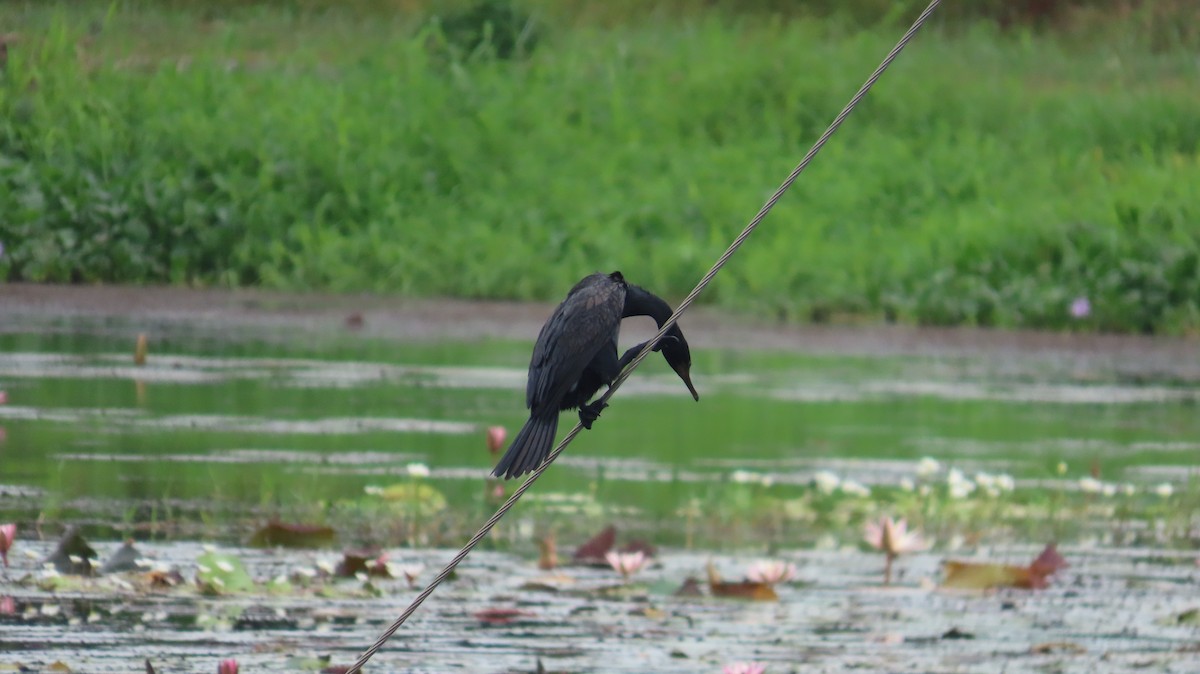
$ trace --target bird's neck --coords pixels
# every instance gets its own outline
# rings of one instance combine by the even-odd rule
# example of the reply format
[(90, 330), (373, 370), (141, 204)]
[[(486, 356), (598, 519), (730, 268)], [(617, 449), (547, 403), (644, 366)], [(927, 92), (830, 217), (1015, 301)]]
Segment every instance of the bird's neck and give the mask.
[(668, 303), (652, 293), (630, 283), (627, 288), (623, 317), (640, 316), (648, 316), (655, 320), (657, 325), (661, 328), (671, 316), (673, 312)]

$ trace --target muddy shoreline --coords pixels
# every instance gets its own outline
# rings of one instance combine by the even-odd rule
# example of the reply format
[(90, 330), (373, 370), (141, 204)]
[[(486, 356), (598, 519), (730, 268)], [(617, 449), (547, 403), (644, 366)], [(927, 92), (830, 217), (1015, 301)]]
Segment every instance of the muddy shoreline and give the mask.
[[(322, 332), (346, 331), (351, 325), (366, 337), (404, 341), (496, 339), (532, 340), (553, 304), (451, 299), (413, 299), (365, 294), (294, 293), (266, 291), (94, 285), (86, 286), (7, 284), (0, 288), (0, 332), (27, 332), (21, 325), (73, 322), (124, 320), (165, 327), (190, 326), (197, 329), (218, 331), (228, 328)], [(1153, 369), (1200, 374), (1200, 339), (1190, 338), (965, 328), (934, 328), (877, 324), (820, 326), (775, 324), (706, 307), (691, 308), (682, 321), (693, 345), (701, 348), (774, 349), (821, 354), (877, 356), (927, 355), (934, 356), (1006, 355), (1127, 359)]]

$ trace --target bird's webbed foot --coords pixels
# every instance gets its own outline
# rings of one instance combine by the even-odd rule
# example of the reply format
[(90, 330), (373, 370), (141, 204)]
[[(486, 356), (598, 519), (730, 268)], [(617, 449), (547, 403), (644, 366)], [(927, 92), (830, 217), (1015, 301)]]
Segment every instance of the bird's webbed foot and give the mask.
[(595, 420), (599, 418), (601, 411), (606, 408), (609, 404), (597, 401), (598, 402), (580, 405), (579, 410), (579, 417), (582, 424), (585, 429), (590, 430)]

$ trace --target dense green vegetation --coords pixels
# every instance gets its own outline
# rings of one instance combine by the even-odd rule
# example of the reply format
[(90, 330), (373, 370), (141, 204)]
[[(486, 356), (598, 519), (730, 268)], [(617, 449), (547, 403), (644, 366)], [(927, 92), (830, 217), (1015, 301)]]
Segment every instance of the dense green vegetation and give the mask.
[[(612, 268), (673, 298), (689, 290), (892, 45), (915, 5), (864, 28), (862, 16), (782, 16), (777, 2), (750, 3), (758, 12), (700, 11), (680, 1), (638, 14), (630, 2), (568, 11), (532, 2), (538, 22), (515, 13), (516, 37), (490, 27), (471, 33), (457, 9), (430, 23), (420, 3), (357, 2), (340, 11), (319, 11), (294, 3), (147, 6), (10, 2), (0, 9), (0, 25), (18, 27), (0, 83), (0, 279), (45, 281), (219, 284), (555, 300), (583, 273)], [(1106, 30), (1093, 8), (1087, 34), (1064, 25), (1063, 13), (1032, 16), (1050, 27), (1008, 26), (951, 14), (917, 39), (704, 297), (705, 301), (803, 321), (865, 316), (923, 323), (1085, 328), (1179, 333), (1200, 330), (1200, 94), (1195, 35), (1154, 15), (1118, 16), (1126, 30)], [(1090, 299), (1091, 316), (1074, 320), (1067, 308), (1077, 296)]]

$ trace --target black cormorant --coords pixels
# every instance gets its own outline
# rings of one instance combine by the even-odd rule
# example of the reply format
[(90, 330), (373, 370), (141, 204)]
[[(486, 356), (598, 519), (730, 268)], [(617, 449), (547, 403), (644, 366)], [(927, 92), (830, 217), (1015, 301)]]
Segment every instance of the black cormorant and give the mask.
[[(588, 402), (601, 386), (611, 384), (623, 369), (645, 347), (645, 342), (631, 348), (617, 358), (617, 343), (621, 318), (648, 315), (661, 327), (673, 313), (668, 303), (643, 288), (626, 282), (620, 272), (609, 274), (598, 273), (587, 276), (574, 286), (540, 331), (530, 363), (526, 395), (530, 416), (492, 473), (498, 477), (514, 478), (539, 468), (553, 447), (560, 410), (578, 408), (581, 422), (588, 430), (605, 406)], [(691, 356), (687, 341), (677, 324), (669, 329), (655, 347), (684, 382), (695, 400), (700, 399), (690, 379)]]

